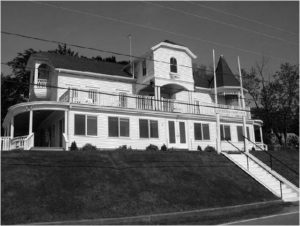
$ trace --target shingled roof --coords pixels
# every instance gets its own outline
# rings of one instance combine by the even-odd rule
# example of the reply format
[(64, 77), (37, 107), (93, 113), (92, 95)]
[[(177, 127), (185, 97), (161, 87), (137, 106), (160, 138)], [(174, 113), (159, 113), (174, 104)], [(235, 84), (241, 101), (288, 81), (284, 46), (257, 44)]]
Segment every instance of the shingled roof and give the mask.
[(240, 86), (240, 84), (239, 82), (235, 77), (228, 65), (223, 56), (220, 56), (219, 61), (217, 66), (216, 71), (217, 87), (228, 86)]
[(197, 87), (207, 88), (211, 88), (211, 82), (213, 79), (213, 72), (209, 73), (206, 68), (198, 68), (198, 69), (193, 71), (194, 85)]
[(32, 54), (32, 57), (41, 58), (47, 60), (49, 60), (52, 66), (56, 68), (57, 68), (80, 71), (104, 74), (115, 76), (130, 77), (132, 77), (132, 75), (124, 69), (124, 65), (116, 63), (109, 62), (99, 61), (83, 58), (70, 56), (47, 52), (40, 52), (38, 53)]

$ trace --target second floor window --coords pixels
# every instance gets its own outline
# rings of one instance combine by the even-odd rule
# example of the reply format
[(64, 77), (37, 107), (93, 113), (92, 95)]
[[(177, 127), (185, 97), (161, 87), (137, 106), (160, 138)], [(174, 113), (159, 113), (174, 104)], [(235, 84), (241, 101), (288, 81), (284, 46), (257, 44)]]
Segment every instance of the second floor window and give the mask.
[(142, 72), (143, 76), (146, 76), (147, 72), (146, 64), (146, 60), (143, 60), (142, 63)]
[(174, 73), (177, 73), (177, 61), (173, 56), (170, 60), (170, 71)]

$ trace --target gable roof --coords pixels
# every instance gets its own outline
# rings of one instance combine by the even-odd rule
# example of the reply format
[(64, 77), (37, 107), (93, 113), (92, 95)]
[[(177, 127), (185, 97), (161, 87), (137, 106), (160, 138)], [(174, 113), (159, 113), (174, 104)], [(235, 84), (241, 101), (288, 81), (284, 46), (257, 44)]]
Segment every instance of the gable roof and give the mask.
[(38, 53), (32, 54), (30, 58), (36, 58), (41, 60), (45, 60), (49, 61), (51, 65), (55, 68), (58, 68), (79, 71), (90, 72), (94, 73), (105, 74), (113, 76), (132, 77), (132, 75), (124, 69), (125, 67), (124, 65), (116, 63), (100, 61), (89, 59), (65, 55), (61, 55), (56, 53), (46, 52), (40, 52)]
[(228, 86), (235, 86), (239, 87), (240, 85), (240, 83), (236, 78), (232, 72), (223, 56), (220, 56), (218, 64), (216, 69), (216, 73), (217, 87)]
[(185, 48), (185, 46), (174, 42), (169, 40), (164, 40), (163, 42), (175, 45), (184, 46)]

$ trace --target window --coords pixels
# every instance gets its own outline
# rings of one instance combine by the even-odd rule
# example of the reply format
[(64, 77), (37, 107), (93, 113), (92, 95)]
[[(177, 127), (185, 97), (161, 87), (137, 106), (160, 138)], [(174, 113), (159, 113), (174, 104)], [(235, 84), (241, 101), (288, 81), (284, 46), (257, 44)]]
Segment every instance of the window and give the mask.
[(260, 128), (259, 126), (254, 125), (254, 129), (255, 141), (257, 142), (261, 142), (262, 141), (261, 137)]
[(194, 124), (194, 136), (195, 140), (210, 140), (210, 137), (209, 124), (195, 123)]
[(90, 135), (97, 136), (97, 116), (87, 116), (87, 135)]
[(177, 73), (177, 61), (173, 56), (170, 60), (170, 71), (174, 73)]
[[(243, 127), (241, 126), (237, 126), (237, 129), (238, 141), (242, 142), (240, 141), (244, 141), (243, 132)], [(249, 127), (246, 127), (247, 134), (247, 138), (250, 139)]]
[(153, 138), (158, 138), (158, 121), (150, 120), (150, 137)]
[(77, 135), (88, 135), (97, 136), (97, 116), (92, 116), (82, 115), (76, 114), (74, 120), (75, 127), (75, 131), (74, 134)]
[(220, 125), (221, 135), (221, 140), (231, 140), (230, 126), (228, 125)]
[(127, 118), (112, 117), (108, 117), (108, 125), (109, 137), (129, 137), (129, 119)]
[(169, 141), (170, 143), (174, 143), (176, 142), (175, 135), (175, 128), (174, 121), (170, 121), (168, 122), (169, 124)]
[(140, 138), (158, 138), (158, 121), (154, 120), (141, 119), (139, 120), (140, 134)]
[(142, 73), (144, 77), (147, 73), (146, 66), (146, 60), (143, 60), (142, 63)]
[(180, 143), (186, 143), (186, 139), (185, 128), (185, 123), (183, 122), (179, 122), (180, 137)]

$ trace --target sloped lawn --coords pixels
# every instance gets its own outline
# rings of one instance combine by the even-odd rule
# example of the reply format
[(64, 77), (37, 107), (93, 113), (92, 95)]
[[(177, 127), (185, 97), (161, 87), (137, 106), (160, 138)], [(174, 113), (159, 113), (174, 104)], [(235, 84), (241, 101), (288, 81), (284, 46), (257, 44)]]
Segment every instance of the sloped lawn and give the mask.
[[(280, 149), (282, 150), (272, 151), (268, 151), (271, 155), (278, 159), (292, 169), (298, 173), (298, 175), (289, 169), (281, 163), (280, 162), (273, 158), (272, 161), (272, 169), (274, 170), (290, 181), (294, 184), (299, 187), (299, 150), (293, 149)], [(252, 151), (251, 154), (252, 154), (259, 159), (265, 163), (266, 165), (271, 166), (270, 159), (270, 158), (268, 154), (263, 152), (264, 151)]]
[(2, 152), (1, 205), (2, 224), (20, 224), (24, 223), (109, 217), (117, 217), (198, 209), (264, 201), (277, 199), (270, 192), (251, 178), (222, 155), (211, 152), (186, 152), (182, 151), (166, 152), (149, 152), (137, 151), (115, 152), (111, 151), (91, 152), (62, 152), (29, 151), (25, 152)]

